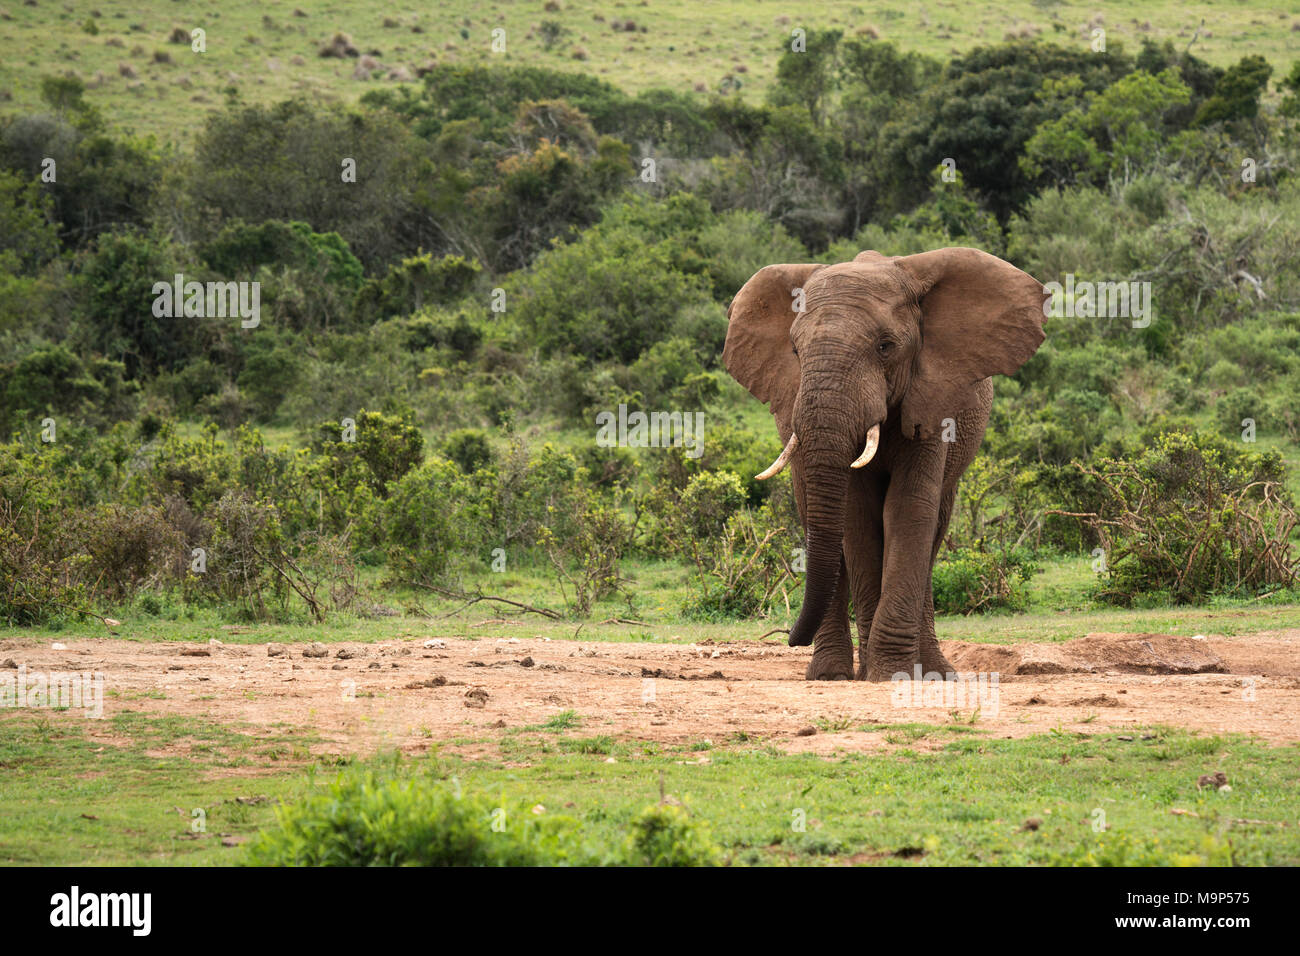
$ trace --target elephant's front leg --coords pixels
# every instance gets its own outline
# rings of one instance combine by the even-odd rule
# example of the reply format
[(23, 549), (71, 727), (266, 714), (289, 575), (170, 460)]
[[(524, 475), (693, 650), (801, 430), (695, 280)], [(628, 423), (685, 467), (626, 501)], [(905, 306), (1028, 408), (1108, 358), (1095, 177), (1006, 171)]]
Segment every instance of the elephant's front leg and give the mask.
[(867, 649), (857, 676), (860, 680), (887, 681), (900, 672), (911, 676), (915, 665), (921, 662), (921, 639), (927, 628), (927, 598), (930, 592), (933, 546), (938, 526), (946, 446), (940, 441), (917, 441), (893, 471), (883, 507), (884, 557), (881, 577), (880, 600), (872, 620)]
[(883, 560), (883, 507), (887, 477), (882, 473), (865, 471), (858, 473), (850, 483), (846, 512), (845, 534), (843, 548), (859, 643), (858, 651), (860, 660), (865, 667), (873, 619), (880, 601)]
[(813, 655), (806, 669), (806, 680), (852, 680), (854, 676), (853, 651), (847, 612), (848, 587), (844, 560), (841, 556), (835, 596), (831, 606), (813, 640)]

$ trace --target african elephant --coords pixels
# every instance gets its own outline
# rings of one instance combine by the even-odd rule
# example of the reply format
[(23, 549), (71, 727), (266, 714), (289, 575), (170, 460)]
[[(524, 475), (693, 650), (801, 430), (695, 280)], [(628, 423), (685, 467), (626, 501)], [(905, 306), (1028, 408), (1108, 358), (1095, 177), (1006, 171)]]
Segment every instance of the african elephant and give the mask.
[(807, 679), (853, 679), (854, 664), (847, 609), (851, 593), (859, 638), (858, 680), (883, 681), (898, 673), (952, 673), (935, 637), (931, 570), (951, 516), (957, 482), (978, 451), (992, 406), (992, 374), (1013, 374), (1042, 344), (1046, 294), (1040, 282), (996, 256), (968, 248), (946, 248), (910, 256), (887, 257), (868, 250), (845, 264), (772, 264), (755, 273), (729, 306), (724, 361), (730, 374), (772, 410), (784, 449), (762, 479), (790, 464), (798, 510), (805, 529), (805, 600), (788, 637), (790, 646), (814, 646)]

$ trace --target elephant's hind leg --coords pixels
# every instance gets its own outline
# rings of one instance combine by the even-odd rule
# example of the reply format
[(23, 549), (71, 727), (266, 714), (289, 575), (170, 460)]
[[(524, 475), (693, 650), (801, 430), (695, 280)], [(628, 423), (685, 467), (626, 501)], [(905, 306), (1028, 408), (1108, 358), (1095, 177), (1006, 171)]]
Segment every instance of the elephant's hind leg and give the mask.
[(835, 595), (831, 606), (814, 638), (813, 645), (813, 656), (806, 669), (806, 678), (810, 680), (852, 680), (854, 675), (853, 652), (847, 611), (848, 591), (847, 573), (843, 556), (841, 556)]

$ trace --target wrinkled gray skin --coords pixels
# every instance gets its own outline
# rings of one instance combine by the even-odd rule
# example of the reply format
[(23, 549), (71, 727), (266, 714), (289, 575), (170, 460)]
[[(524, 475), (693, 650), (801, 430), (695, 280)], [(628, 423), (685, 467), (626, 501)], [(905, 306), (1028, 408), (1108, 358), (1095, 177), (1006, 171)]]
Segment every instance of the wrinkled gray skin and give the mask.
[[(806, 534), (805, 600), (788, 639), (792, 646), (814, 645), (808, 679), (854, 679), (855, 667), (846, 605), (852, 595), (859, 637), (858, 679), (882, 681), (921, 665), (922, 673), (952, 671), (935, 638), (931, 570), (951, 515), (958, 480), (979, 450), (991, 407), (993, 374), (1012, 374), (1041, 344), (1044, 294), (1039, 282), (1000, 259), (971, 249), (946, 249), (893, 259), (867, 251), (848, 264), (768, 266), (753, 277), (732, 302), (724, 360), (730, 372), (757, 397), (770, 404), (783, 445), (796, 432), (800, 442), (790, 461), (797, 504)], [(880, 425), (879, 449), (865, 468), (849, 468), (862, 451), (871, 426)], [(792, 310), (802, 288), (804, 312)]]

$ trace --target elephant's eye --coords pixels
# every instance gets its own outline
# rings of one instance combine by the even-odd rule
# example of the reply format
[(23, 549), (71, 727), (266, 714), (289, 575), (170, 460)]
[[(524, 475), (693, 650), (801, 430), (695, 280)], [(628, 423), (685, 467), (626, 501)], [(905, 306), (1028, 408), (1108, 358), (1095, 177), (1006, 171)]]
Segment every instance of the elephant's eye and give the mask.
[(792, 346), (792, 351), (795, 356), (797, 356), (798, 352), (797, 348)]
[(883, 340), (878, 343), (877, 348), (878, 352), (883, 356), (887, 356), (892, 353), (892, 352), (896, 344), (889, 340)]

